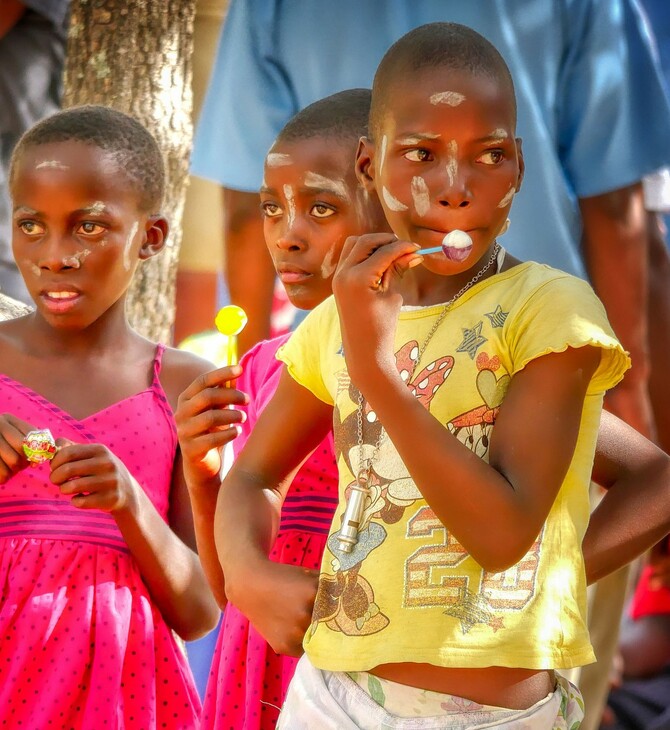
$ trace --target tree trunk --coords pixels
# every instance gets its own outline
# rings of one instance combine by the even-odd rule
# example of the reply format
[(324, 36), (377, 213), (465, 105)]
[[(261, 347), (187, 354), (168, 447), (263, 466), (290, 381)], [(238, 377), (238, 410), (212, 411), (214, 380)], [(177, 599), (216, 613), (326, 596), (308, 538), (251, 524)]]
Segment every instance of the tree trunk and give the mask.
[(140, 265), (130, 289), (128, 299), (128, 313), (132, 325), (145, 336), (157, 341), (170, 342), (174, 313), (174, 288), (181, 235), (181, 222), (193, 134), (191, 118), (192, 103), (191, 62), (195, 0), (72, 0), (64, 83), (63, 107), (92, 103), (107, 105), (134, 116), (152, 132), (164, 153), (167, 175), (164, 209), (172, 227), (168, 243), (162, 254)]
[(30, 307), (20, 302), (10, 298), (0, 293), (0, 321), (3, 321), (26, 314), (31, 311)]

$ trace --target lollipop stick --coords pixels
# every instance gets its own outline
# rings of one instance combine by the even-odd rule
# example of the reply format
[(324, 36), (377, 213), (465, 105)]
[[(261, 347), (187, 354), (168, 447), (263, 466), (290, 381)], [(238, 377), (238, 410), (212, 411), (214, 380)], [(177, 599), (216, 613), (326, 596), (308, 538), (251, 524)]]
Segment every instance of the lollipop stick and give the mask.
[(420, 255), (426, 255), (441, 252), (443, 252), (443, 247), (441, 246), (435, 246), (437, 247), (432, 247), (419, 250), (415, 252)]

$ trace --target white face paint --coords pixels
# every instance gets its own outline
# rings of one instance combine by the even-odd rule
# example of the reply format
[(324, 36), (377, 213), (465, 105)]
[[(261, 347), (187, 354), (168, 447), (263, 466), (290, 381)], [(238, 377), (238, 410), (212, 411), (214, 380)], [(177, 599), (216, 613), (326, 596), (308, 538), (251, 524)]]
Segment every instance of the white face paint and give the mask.
[(65, 170), (69, 169), (69, 166), (64, 164), (58, 160), (45, 160), (36, 165), (35, 169), (51, 168)]
[(287, 206), (287, 224), (290, 229), (293, 225), (295, 220), (296, 213), (296, 209), (294, 199), (294, 195), (293, 190), (290, 185), (286, 184), (283, 187), (284, 197), (285, 195)]
[(308, 171), (305, 176), (304, 183), (306, 188), (312, 188), (329, 192), (345, 200), (349, 200), (349, 193), (346, 185), (343, 180), (336, 180)]
[(401, 145), (417, 145), (427, 140), (434, 140), (439, 139), (441, 135), (435, 134), (424, 133), (420, 135), (411, 136), (397, 140), (397, 143)]
[(38, 266), (34, 263), (28, 260), (24, 260), (24, 263), (29, 267), (32, 272), (36, 277), (40, 277), (42, 273), (42, 271), (39, 266)]
[(81, 267), (81, 262), (91, 253), (90, 249), (84, 249), (71, 256), (63, 259), (63, 265), (78, 269)]
[(387, 187), (382, 187), (382, 195), (385, 202), (389, 209), (393, 210), (398, 212), (408, 210), (407, 206), (395, 198), (386, 188)]
[(490, 136), (494, 141), (501, 140), (506, 140), (509, 136), (506, 130), (501, 128), (497, 128), (492, 132)]
[(368, 212), (369, 208), (369, 193), (364, 187), (358, 187), (355, 197), (355, 206), (358, 222), (361, 224), (367, 224), (369, 220)]
[(281, 153), (277, 153), (269, 152), (266, 158), (266, 164), (270, 167), (277, 167), (291, 165), (293, 161), (290, 155)]
[(429, 190), (425, 181), (422, 177), (417, 176), (412, 178), (411, 187), (411, 192), (417, 214), (422, 217), (426, 215), (430, 208)]
[(378, 173), (381, 174), (383, 169), (386, 153), (388, 140), (385, 134), (382, 138), (380, 147), (379, 164)]
[(447, 145), (448, 153), (447, 163), (446, 167), (450, 186), (453, 186), (455, 180), (458, 172), (457, 154), (458, 150), (457, 144), (455, 140), (451, 140)]
[(127, 271), (131, 269), (130, 252), (134, 238), (139, 228), (139, 224), (136, 220), (132, 226), (126, 241), (123, 254), (123, 263), (124, 267)]
[(502, 208), (506, 207), (512, 200), (516, 192), (514, 186), (511, 186), (509, 190), (501, 200), (497, 207)]
[(335, 259), (336, 251), (334, 246), (329, 249), (324, 257), (321, 267), (321, 274), (324, 279), (329, 278), (334, 273), (337, 266), (337, 262)]
[(95, 201), (93, 204), (84, 209), (84, 212), (96, 215), (102, 214), (106, 209), (105, 204), (101, 201)]
[(430, 96), (430, 102), (432, 105), (445, 104), (452, 107), (455, 107), (461, 104), (466, 98), (464, 95), (457, 92), (449, 91), (445, 91), (436, 93)]

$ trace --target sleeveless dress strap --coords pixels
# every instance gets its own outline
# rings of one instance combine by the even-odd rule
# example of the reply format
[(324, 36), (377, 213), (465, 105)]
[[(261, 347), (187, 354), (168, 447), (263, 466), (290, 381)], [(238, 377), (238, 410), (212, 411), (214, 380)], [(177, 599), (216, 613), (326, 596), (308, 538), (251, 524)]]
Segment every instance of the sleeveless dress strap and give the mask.
[(160, 382), (159, 377), (162, 365), (162, 361), (163, 355), (165, 351), (165, 345), (160, 343), (156, 345), (156, 349), (153, 364), (153, 376), (152, 387), (160, 386)]

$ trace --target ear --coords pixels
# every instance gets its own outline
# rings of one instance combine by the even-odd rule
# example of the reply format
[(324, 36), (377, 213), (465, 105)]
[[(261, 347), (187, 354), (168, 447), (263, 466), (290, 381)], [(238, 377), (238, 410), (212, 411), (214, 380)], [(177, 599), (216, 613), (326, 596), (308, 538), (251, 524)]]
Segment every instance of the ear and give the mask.
[(140, 260), (147, 260), (160, 252), (164, 247), (166, 243), (169, 230), (169, 225), (167, 219), (161, 215), (153, 215), (148, 217), (145, 226), (145, 234), (143, 242), (140, 248), (139, 255)]
[(525, 170), (525, 164), (523, 155), (522, 144), (522, 138), (516, 138), (515, 140), (517, 148), (518, 161), (519, 165), (519, 174), (517, 179), (516, 188), (516, 193), (520, 190), (524, 176)]
[(371, 193), (376, 192), (374, 186), (374, 167), (373, 163), (375, 150), (373, 141), (366, 137), (361, 137), (359, 141), (356, 155), (355, 168), (357, 178), (362, 187)]

